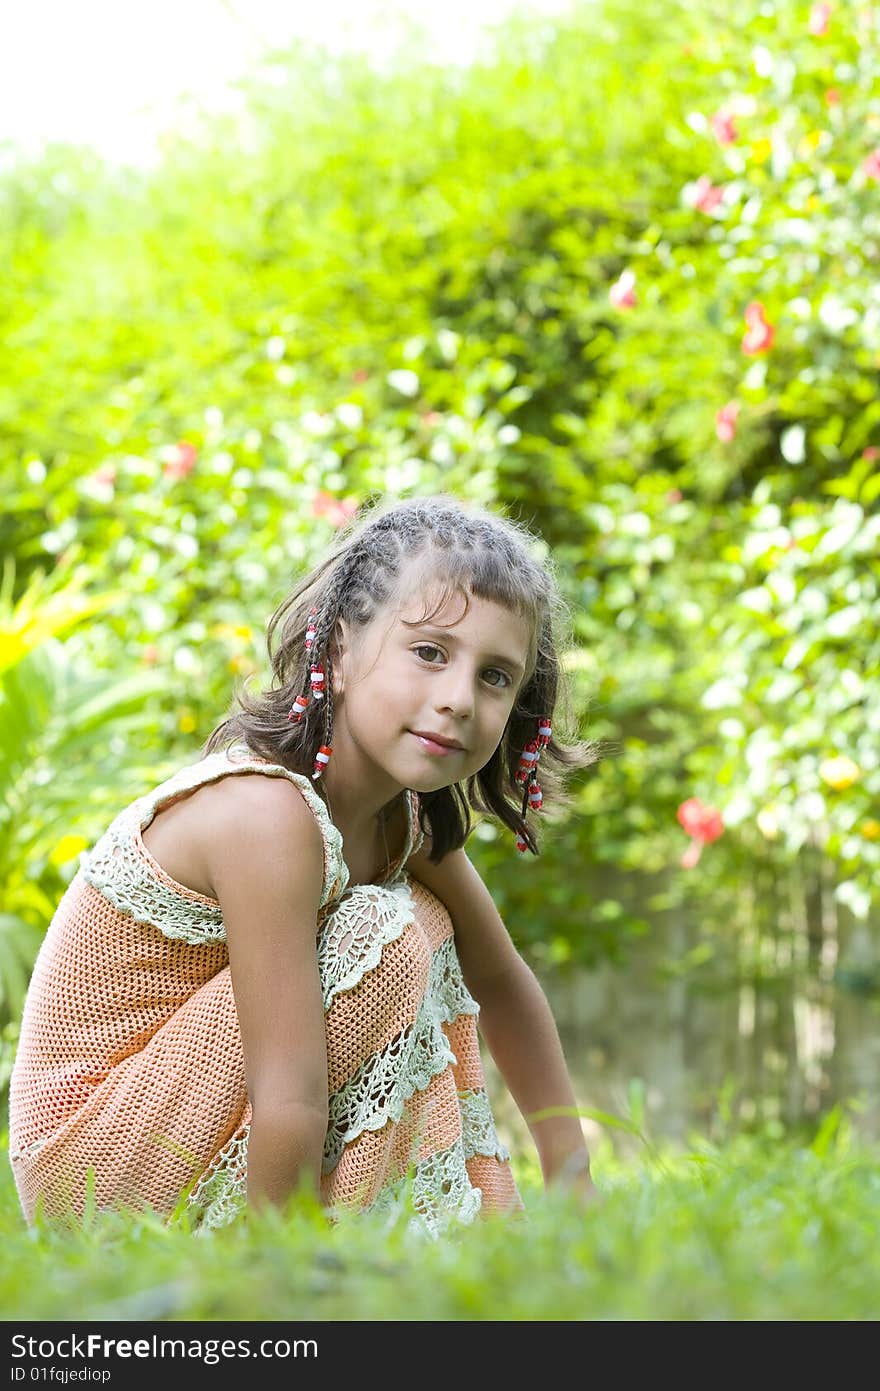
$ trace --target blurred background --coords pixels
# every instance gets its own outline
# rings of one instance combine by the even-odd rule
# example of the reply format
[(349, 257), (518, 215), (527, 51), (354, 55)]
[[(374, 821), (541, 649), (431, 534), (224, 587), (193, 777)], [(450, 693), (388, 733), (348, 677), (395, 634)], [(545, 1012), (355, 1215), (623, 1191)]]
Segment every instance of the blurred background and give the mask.
[[(555, 562), (572, 617), (572, 718), (582, 737), (614, 741), (619, 751), (577, 777), (575, 815), (545, 821), (541, 858), (523, 857), (485, 821), (468, 845), (515, 940), (548, 989), (582, 1107), (624, 1118), (636, 1109), (657, 1139), (808, 1127), (837, 1103), (867, 1139), (880, 1136), (880, 765), (880, 561), (880, 98), (877, 7), (856, 3), (670, 1), (656, 8), (621, 0), (563, 4), (305, 5), (190, 1), (186, 5), (34, 4), (5, 21), (0, 68), (0, 554), (0, 1082), (5, 1092), (28, 975), (43, 932), (80, 858), (121, 808), (198, 753), (243, 680), (268, 681), (264, 630), (269, 614), (367, 499), (451, 491), (527, 522)], [(514, 1140), (526, 1132), (489, 1065), (499, 1120)]]

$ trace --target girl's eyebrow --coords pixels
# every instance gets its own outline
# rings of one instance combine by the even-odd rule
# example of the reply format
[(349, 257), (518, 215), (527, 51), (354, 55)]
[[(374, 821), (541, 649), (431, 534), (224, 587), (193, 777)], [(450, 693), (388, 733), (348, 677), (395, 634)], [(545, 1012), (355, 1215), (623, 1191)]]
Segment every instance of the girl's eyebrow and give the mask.
[[(524, 666), (510, 657), (502, 654), (485, 654), (486, 661), (500, 663), (521, 674), (524, 672)], [(422, 624), (417, 626), (419, 631), (440, 635), (446, 640), (454, 644), (457, 640), (456, 636), (447, 628), (426, 624)]]

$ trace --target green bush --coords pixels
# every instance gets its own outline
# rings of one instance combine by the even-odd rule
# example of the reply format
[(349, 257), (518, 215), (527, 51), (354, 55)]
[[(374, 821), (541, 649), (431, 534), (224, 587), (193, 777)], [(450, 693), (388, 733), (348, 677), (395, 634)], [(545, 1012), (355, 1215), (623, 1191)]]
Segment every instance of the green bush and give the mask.
[[(235, 680), (266, 676), (262, 626), (300, 572), (315, 562), (341, 519), (377, 493), (455, 492), (521, 516), (541, 533), (572, 607), (577, 646), (567, 657), (585, 735), (619, 739), (621, 752), (582, 778), (576, 817), (546, 836), (542, 862), (499, 877), (509, 850), (483, 825), (474, 847), (521, 944), (537, 963), (624, 960), (662, 912), (691, 923), (685, 955), (735, 943), (744, 923), (743, 879), (793, 865), (805, 847), (834, 861), (840, 908), (867, 924), (875, 906), (880, 837), (877, 517), (879, 306), (877, 298), (877, 19), (870, 9), (835, 7), (824, 33), (801, 0), (650, 6), (606, 0), (552, 21), (523, 18), (500, 29), (494, 55), (461, 73), (434, 66), (411, 46), (387, 76), (298, 47), (273, 59), (274, 80), (254, 78), (242, 116), (206, 119), (198, 139), (171, 139), (156, 173), (110, 172), (86, 151), (58, 148), (5, 174), (0, 195), (0, 250), (10, 270), (0, 294), (0, 478), (8, 500), (0, 543), (14, 554), (19, 589), (41, 568), (75, 560), (88, 566), (96, 595), (111, 584), (125, 595), (64, 641), (76, 669), (155, 673), (163, 685), (124, 734), (109, 719), (94, 741), (97, 763), (113, 763), (119, 800), (144, 790), (151, 757), (166, 766), (189, 759), (227, 709)], [(699, 866), (680, 864), (689, 840), (676, 816), (695, 804)], [(39, 856), (30, 869), (50, 899), (61, 884)], [(57, 832), (98, 831), (96, 806)], [(771, 328), (743, 345), (757, 303)]]

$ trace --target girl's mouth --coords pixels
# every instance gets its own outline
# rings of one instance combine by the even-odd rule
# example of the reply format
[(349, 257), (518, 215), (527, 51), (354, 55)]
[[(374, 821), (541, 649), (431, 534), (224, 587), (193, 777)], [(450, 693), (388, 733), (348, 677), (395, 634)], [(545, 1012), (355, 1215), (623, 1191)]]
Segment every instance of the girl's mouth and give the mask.
[(427, 753), (438, 755), (450, 755), (459, 754), (464, 751), (458, 748), (446, 746), (438, 743), (421, 735), (415, 734), (414, 736)]

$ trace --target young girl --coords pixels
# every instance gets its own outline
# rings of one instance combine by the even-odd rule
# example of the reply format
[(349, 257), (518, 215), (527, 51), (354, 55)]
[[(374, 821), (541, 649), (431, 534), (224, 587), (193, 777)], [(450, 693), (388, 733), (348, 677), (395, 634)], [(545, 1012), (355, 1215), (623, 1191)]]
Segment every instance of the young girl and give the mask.
[(213, 731), (198, 760), (130, 804), (84, 856), (53, 917), (32, 974), (10, 1088), (10, 1157), (25, 1217), (82, 1214), (88, 1194), (97, 1207), (148, 1206), (171, 1219), (185, 1211), (197, 1228), (225, 1225), (247, 1206), (281, 1205), (304, 1184), (329, 1208), (385, 1209), (400, 1195), (434, 1234), (450, 1220), (523, 1208), (486, 1096), (476, 1024), (532, 1133), (546, 1184), (568, 1183), (591, 1195), (588, 1155), (577, 1115), (535, 1116), (546, 1108), (574, 1108), (575, 1100), (546, 996), (513, 944), (481, 878), (463, 849), (471, 828), (470, 808), (496, 817), (511, 833), (511, 850), (537, 852), (536, 818), (543, 802), (565, 805), (561, 771), (597, 761), (596, 745), (566, 744), (552, 730), (561, 678), (556, 627), (564, 606), (549, 567), (534, 558), (531, 534), (520, 525), (442, 494), (363, 510), (270, 619), (267, 642), (275, 683), (256, 699), (237, 692), (240, 709)]

